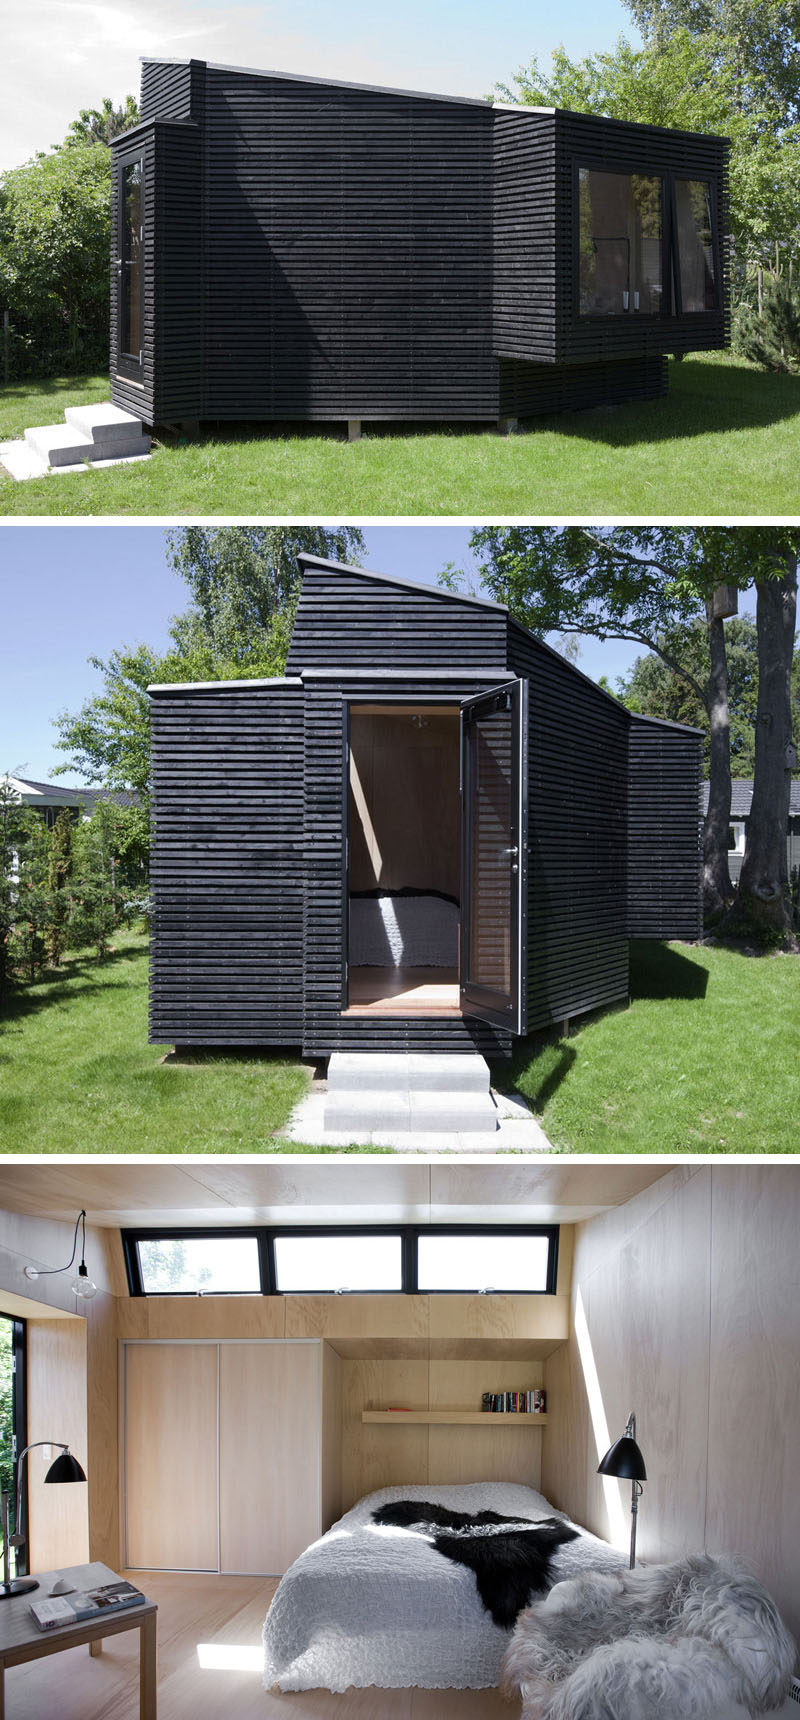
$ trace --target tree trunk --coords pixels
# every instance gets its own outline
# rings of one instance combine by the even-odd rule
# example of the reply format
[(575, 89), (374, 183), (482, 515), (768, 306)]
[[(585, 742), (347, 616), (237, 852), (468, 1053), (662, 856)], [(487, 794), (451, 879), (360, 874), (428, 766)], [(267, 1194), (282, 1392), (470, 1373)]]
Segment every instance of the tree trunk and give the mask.
[(710, 725), (709, 801), (704, 827), (703, 878), (703, 909), (706, 922), (713, 921), (730, 907), (734, 894), (729, 871), (728, 855), (731, 797), (730, 738), (727, 659), (723, 620), (713, 618), (711, 598), (707, 607), (710, 662), (707, 706)]
[(786, 554), (786, 573), (757, 583), (758, 691), (755, 748), (754, 788), (738, 895), (726, 929), (740, 935), (764, 929), (787, 941), (793, 938), (793, 917), (789, 890), (787, 840), (793, 756), (790, 683), (797, 610), (797, 561), (794, 551)]

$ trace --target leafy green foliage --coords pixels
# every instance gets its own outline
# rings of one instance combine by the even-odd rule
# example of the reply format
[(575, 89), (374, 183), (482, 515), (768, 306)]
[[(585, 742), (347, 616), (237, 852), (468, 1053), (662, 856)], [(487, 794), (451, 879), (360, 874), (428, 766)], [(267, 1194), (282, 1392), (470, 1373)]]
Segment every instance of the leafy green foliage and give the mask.
[[(731, 771), (734, 777), (753, 778), (755, 729), (758, 687), (756, 623), (749, 617), (734, 617), (725, 623), (729, 694)], [(617, 682), (617, 694), (629, 709), (659, 719), (686, 723), (705, 730), (707, 761), (709, 724), (706, 708), (694, 688), (655, 654), (638, 657), (628, 675)], [(704, 621), (698, 620), (669, 630), (662, 641), (669, 657), (683, 661), (698, 685), (705, 685), (709, 672), (708, 634)], [(800, 652), (795, 653), (793, 669), (793, 733), (800, 735)]]
[(48, 872), (48, 885), (51, 901), (49, 933), (49, 953), (52, 964), (58, 967), (64, 949), (66, 929), (70, 911), (69, 884), (73, 869), (73, 820), (69, 810), (65, 807), (56, 817), (51, 836)]
[(106, 145), (96, 142), (75, 143), (6, 172), (0, 180), (0, 307), (10, 310), (11, 330), (10, 366), (12, 375), (45, 374), (58, 366), (73, 371), (105, 361), (108, 351), (110, 159)]
[(232, 528), (188, 527), (169, 535), (170, 560), (187, 582), (193, 601), (188, 611), (171, 623), (172, 649), (161, 655), (145, 645), (119, 647), (106, 659), (88, 659), (104, 678), (103, 689), (74, 714), (62, 713), (56, 718), (60, 748), (70, 759), (56, 774), (77, 771), (84, 780), (111, 788), (135, 790), (146, 813), (149, 797), (149, 699), (146, 692), (149, 684), (270, 677), (283, 674), (300, 583), (296, 557), (301, 551), (344, 561), (363, 552), (363, 534), (355, 528), (282, 527)]
[(69, 147), (78, 144), (99, 142), (107, 146), (116, 138), (138, 124), (139, 110), (136, 100), (132, 95), (128, 95), (120, 106), (116, 108), (111, 97), (103, 98), (100, 108), (82, 109), (78, 119), (71, 123), (64, 141)]
[(627, 7), (646, 39), (663, 49), (677, 30), (686, 29), (702, 44), (710, 57), (716, 75), (736, 74), (741, 105), (760, 111), (773, 107), (788, 118), (797, 117), (800, 94), (800, 4), (793, 0), (711, 0), (626, 0)]
[(767, 276), (759, 299), (752, 294), (738, 305), (733, 328), (734, 347), (747, 358), (769, 370), (796, 373), (800, 370), (800, 288), (789, 278), (772, 273)]
[(745, 102), (742, 72), (734, 58), (721, 56), (713, 39), (693, 34), (682, 19), (672, 29), (658, 34), (638, 49), (621, 36), (614, 49), (573, 62), (561, 47), (553, 53), (551, 71), (543, 71), (536, 58), (518, 72), (513, 90), (499, 84), (501, 97), (528, 104), (556, 106), (628, 120), (728, 136), (731, 141), (730, 176), (730, 217), (739, 273), (773, 259), (776, 241), (786, 256), (800, 256), (800, 127), (788, 115)]

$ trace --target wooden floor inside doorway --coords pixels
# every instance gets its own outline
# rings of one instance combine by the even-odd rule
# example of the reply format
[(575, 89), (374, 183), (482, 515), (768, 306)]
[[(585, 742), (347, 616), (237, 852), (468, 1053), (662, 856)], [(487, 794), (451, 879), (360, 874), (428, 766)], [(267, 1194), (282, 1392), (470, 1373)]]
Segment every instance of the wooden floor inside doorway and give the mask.
[(445, 967), (429, 968), (364, 966), (351, 968), (349, 972), (349, 1006), (343, 1013), (349, 1016), (414, 1016), (461, 1017), (458, 969)]
[[(278, 1579), (137, 1572), (127, 1574), (158, 1606), (158, 1720), (291, 1720), (518, 1720), (519, 1705), (504, 1703), (497, 1691), (352, 1690), (337, 1696), (325, 1691), (279, 1695), (264, 1691), (261, 1678), (261, 1629)], [(76, 1648), (6, 1671), (6, 1711), (10, 1720), (138, 1720), (138, 1630), (107, 1639), (101, 1655), (91, 1658), (88, 1647)]]

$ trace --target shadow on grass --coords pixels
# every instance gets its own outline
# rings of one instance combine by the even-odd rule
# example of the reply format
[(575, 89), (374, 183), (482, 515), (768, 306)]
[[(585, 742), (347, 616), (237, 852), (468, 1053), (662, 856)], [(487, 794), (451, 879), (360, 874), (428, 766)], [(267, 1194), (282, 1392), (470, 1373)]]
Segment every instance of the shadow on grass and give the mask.
[(709, 978), (706, 968), (665, 944), (648, 941), (630, 943), (630, 972), (629, 993), (631, 1001), (643, 999), (700, 999), (706, 996)]
[(219, 1047), (207, 1046), (182, 1047), (178, 1045), (171, 1050), (167, 1050), (160, 1060), (161, 1066), (180, 1068), (206, 1065), (212, 1063), (250, 1063), (257, 1064), (267, 1061), (273, 1066), (277, 1064), (288, 1067), (303, 1062), (301, 1047), (271, 1047), (267, 1045), (237, 1047), (228, 1045)]
[[(93, 955), (70, 957), (64, 967), (45, 969), (33, 983), (21, 983), (7, 996), (0, 1012), (0, 1035), (14, 1021), (27, 1019), (54, 1004), (59, 1004), (73, 996), (81, 999), (100, 991), (114, 991), (126, 989), (130, 982), (110, 980), (104, 977), (117, 965), (123, 962), (138, 962), (148, 957), (147, 946), (111, 950), (100, 964)], [(73, 987), (75, 980), (82, 982)]]
[[(670, 389), (667, 397), (575, 412), (544, 415), (522, 421), (515, 436), (534, 436), (542, 430), (610, 447), (679, 440), (731, 430), (763, 428), (800, 415), (800, 377), (752, 370), (736, 364), (712, 363), (696, 358), (669, 366)], [(217, 444), (322, 440), (333, 444), (346, 442), (346, 425), (344, 421), (273, 421), (207, 422), (191, 440), (167, 429), (159, 429), (159, 440), (166, 446)], [(364, 440), (413, 440), (434, 435), (455, 440), (493, 433), (493, 421), (364, 421)]]
[(615, 447), (689, 439), (698, 436), (737, 430), (760, 429), (800, 416), (800, 377), (774, 374), (693, 360), (690, 364), (669, 366), (669, 395), (650, 402), (633, 402), (619, 407), (594, 409), (525, 423), (520, 433), (532, 434), (539, 427), (555, 430), (575, 439)]
[(573, 1046), (549, 1036), (531, 1036), (516, 1045), (510, 1064), (497, 1065), (495, 1071), (499, 1087), (506, 1092), (517, 1086), (537, 1114), (541, 1115), (546, 1107), (570, 1072), (576, 1060), (577, 1053)]

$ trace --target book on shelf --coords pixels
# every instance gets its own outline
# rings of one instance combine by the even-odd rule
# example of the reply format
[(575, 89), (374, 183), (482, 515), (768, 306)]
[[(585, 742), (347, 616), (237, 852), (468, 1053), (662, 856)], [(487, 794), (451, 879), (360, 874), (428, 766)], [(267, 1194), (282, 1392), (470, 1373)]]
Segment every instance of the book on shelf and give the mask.
[(482, 1410), (487, 1413), (511, 1413), (542, 1414), (546, 1413), (546, 1391), (540, 1387), (521, 1390), (496, 1393), (487, 1392), (482, 1394), (481, 1405)]
[(67, 1596), (50, 1596), (30, 1602), (30, 1611), (39, 1628), (44, 1631), (103, 1617), (139, 1604), (144, 1604), (145, 1595), (128, 1582), (121, 1580), (114, 1583), (101, 1585), (85, 1591), (77, 1591)]

